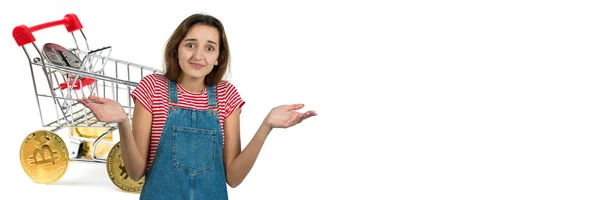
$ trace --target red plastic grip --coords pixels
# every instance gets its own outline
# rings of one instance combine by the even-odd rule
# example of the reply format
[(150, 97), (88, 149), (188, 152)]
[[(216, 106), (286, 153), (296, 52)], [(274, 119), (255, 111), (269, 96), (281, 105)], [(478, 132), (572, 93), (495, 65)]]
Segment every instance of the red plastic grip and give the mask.
[(61, 88), (61, 90), (67, 89), (68, 87), (72, 85), (74, 86), (73, 88), (74, 90), (78, 90), (82, 87), (88, 86), (94, 83), (95, 79), (85, 77), (87, 78), (83, 78), (80, 80), (73, 80), (68, 83), (63, 83), (59, 84)]
[(71, 32), (82, 29), (83, 27), (77, 16), (74, 14), (66, 14), (63, 19), (46, 23), (45, 23), (30, 27), (23, 25), (16, 26), (13, 30), (13, 36), (19, 47), (36, 41), (35, 37), (33, 36), (33, 32), (52, 27), (60, 25), (64, 25), (68, 32)]

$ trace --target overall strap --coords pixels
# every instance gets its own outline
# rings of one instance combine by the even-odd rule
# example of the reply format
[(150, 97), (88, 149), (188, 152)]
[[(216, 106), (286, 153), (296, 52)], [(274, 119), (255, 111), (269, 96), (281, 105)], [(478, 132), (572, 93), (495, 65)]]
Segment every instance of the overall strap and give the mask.
[(169, 102), (172, 103), (176, 103), (178, 102), (177, 91), (177, 86), (175, 81), (171, 80), (170, 80), (168, 84), (169, 98)]
[(208, 98), (209, 106), (208, 104), (209, 109), (217, 109), (217, 98), (216, 87), (214, 85), (210, 85), (207, 89), (208, 94)]

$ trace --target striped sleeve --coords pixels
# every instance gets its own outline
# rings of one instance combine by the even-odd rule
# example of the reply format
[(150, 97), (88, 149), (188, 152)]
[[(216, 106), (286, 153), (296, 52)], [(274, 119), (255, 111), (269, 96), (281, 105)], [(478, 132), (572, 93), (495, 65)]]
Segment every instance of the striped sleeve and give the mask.
[(226, 103), (225, 110), (225, 118), (227, 118), (234, 111), (239, 108), (241, 113), (241, 109), (245, 102), (241, 97), (236, 88), (232, 83), (227, 82), (225, 96)]
[(156, 77), (152, 74), (144, 77), (138, 84), (136, 88), (132, 91), (131, 96), (133, 100), (137, 100), (151, 113), (152, 113), (153, 99), (153, 97), (155, 93)]

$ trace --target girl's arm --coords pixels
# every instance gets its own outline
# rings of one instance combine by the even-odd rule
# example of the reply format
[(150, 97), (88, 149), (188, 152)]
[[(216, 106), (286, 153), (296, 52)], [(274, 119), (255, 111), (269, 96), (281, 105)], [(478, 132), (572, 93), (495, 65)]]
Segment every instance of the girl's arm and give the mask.
[(78, 101), (90, 109), (99, 121), (106, 122), (114, 122), (118, 123), (122, 159), (128, 175), (132, 180), (137, 181), (142, 178), (145, 172), (147, 158), (149, 150), (149, 144), (152, 119), (152, 115), (149, 111), (145, 109), (139, 101), (135, 100), (133, 119), (132, 118), (133, 130), (130, 124), (129, 119), (120, 103), (110, 99), (102, 98), (95, 96), (88, 98), (77, 99)]
[(240, 133), (240, 112), (239, 108), (232, 113), (224, 122), (225, 133), (224, 156), (224, 163), (226, 174), (227, 183), (233, 188), (237, 187), (245, 178), (253, 166), (264, 143), (267, 137), (273, 128), (287, 128), (297, 124), (305, 119), (317, 115), (313, 110), (305, 113), (300, 113), (292, 110), (300, 109), (304, 106), (301, 104), (296, 104), (294, 105), (289, 105), (279, 106), (271, 110), (268, 116), (263, 121), (252, 139), (242, 152), (241, 150)]
[(129, 119), (118, 123), (119, 129), (120, 141), (122, 157), (127, 173), (132, 180), (137, 181), (143, 177), (145, 173), (147, 160), (149, 153), (150, 138), (152, 119), (152, 114), (148, 111), (135, 99), (134, 111), (132, 121), (133, 127), (130, 126)]
[(264, 143), (272, 128), (263, 122), (256, 133), (253, 138), (246, 147), (243, 152), (241, 152), (240, 131), (240, 112), (238, 108), (225, 120), (224, 124), (226, 133), (224, 148), (224, 164), (226, 171), (227, 182), (231, 188), (237, 187), (245, 178), (253, 166)]

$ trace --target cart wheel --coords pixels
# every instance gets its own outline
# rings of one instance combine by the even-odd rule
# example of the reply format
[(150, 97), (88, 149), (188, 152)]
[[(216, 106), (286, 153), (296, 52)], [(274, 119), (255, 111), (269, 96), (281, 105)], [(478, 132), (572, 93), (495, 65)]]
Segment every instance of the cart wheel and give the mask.
[(20, 157), (21, 165), (26, 174), (35, 182), (43, 184), (47, 184), (52, 183), (58, 180), (63, 176), (67, 169), (69, 161), (69, 156), (67, 147), (62, 139), (58, 135), (53, 132), (44, 130), (39, 130), (29, 134), (24, 140), (20, 148)]
[(117, 142), (111, 149), (107, 158), (106, 164), (107, 170), (109, 177), (115, 186), (116, 186), (122, 190), (130, 192), (138, 193), (142, 190), (144, 183), (145, 177), (143, 177), (137, 182), (132, 180), (128, 175), (125, 169), (122, 159), (121, 155), (120, 142)]

